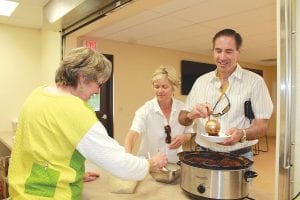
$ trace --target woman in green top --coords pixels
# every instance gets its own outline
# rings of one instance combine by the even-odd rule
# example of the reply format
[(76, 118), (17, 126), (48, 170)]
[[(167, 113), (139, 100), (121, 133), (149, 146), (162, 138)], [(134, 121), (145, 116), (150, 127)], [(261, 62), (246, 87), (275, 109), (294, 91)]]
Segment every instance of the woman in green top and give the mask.
[(86, 101), (94, 94), (98, 94), (101, 85), (109, 79), (111, 72), (111, 63), (100, 53), (85, 47), (81, 47), (72, 50), (62, 62), (56, 73), (55, 80), (56, 86), (42, 86), (34, 90), (24, 103), (20, 114), (15, 143), (12, 152), (9, 170), (9, 192), (13, 200), (22, 199), (57, 199), (61, 200), (68, 199), (81, 199), (84, 171), (84, 159), (90, 160), (114, 175), (125, 179), (140, 180), (146, 176), (149, 170), (159, 170), (167, 164), (166, 155), (159, 153), (148, 160), (134, 156), (125, 152), (125, 149), (114, 140), (109, 137), (106, 130)]

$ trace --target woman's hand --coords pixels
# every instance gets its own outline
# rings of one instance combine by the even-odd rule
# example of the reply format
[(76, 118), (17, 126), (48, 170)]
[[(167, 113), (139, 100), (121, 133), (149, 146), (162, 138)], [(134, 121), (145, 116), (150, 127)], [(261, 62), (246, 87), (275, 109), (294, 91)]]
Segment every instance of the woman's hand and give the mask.
[(98, 173), (94, 172), (86, 172), (83, 178), (84, 183), (85, 182), (88, 182), (96, 180), (100, 175)]
[(190, 140), (191, 136), (191, 134), (180, 134), (182, 135), (177, 135), (173, 137), (171, 142), (169, 146), (169, 149), (176, 149), (183, 145), (183, 144), (189, 140)]
[(150, 171), (158, 171), (162, 170), (162, 168), (166, 166), (168, 162), (166, 154), (161, 152), (159, 152), (156, 154), (150, 159), (149, 160), (150, 167), (149, 168)]

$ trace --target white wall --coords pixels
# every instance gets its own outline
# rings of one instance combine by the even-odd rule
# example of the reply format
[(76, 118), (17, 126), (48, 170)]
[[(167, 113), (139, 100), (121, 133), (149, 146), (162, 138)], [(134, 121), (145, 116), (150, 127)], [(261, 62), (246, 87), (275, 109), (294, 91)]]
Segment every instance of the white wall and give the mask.
[(41, 55), (41, 83), (44, 84), (54, 84), (54, 82), (55, 72), (59, 65), (61, 58), (61, 46), (60, 33), (58, 32), (49, 31), (45, 30), (41, 30), (41, 45), (42, 43), (41, 50), (42, 54)]
[(12, 130), (11, 121), (17, 118), (21, 107), (26, 98), (32, 90), (41, 84), (54, 84), (54, 74), (60, 60), (60, 36), (58, 32), (42, 31), (37, 29), (23, 28), (5, 25), (0, 24), (0, 53), (1, 57), (0, 62), (0, 69), (1, 73), (0, 84), (0, 95), (1, 99), (0, 110), (0, 132)]
[(40, 46), (41, 41), (40, 32), (35, 29), (29, 29), (21, 28), (0, 24), (0, 53), (1, 57), (0, 62), (0, 69), (1, 73), (0, 84), (0, 95), (1, 99), (0, 110), (0, 131), (11, 131), (11, 120), (18, 117), (19, 110), (25, 99), (33, 88), (37, 86), (40, 82), (41, 64), (41, 50)]

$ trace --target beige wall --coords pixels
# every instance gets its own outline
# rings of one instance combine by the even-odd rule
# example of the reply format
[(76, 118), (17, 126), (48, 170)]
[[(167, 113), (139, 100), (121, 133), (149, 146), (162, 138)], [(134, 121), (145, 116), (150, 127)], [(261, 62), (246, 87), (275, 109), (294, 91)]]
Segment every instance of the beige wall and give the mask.
[(276, 136), (276, 119), (277, 111), (276, 113), (277, 95), (277, 76), (276, 67), (261, 67), (264, 73), (264, 79), (266, 83), (270, 93), (272, 99), (273, 105), (273, 112), (269, 125), (269, 131), (268, 135), (271, 136)]
[(40, 84), (53, 83), (55, 69), (57, 68), (60, 57), (60, 34), (49, 31), (41, 31), (37, 29), (23, 28), (5, 25), (0, 25), (0, 53), (1, 57), (0, 64), (1, 75), (0, 84), (0, 95), (1, 99), (0, 110), (0, 132), (12, 130), (11, 121), (17, 118), (21, 107), (26, 98), (34, 88), (40, 85)]
[(19, 110), (25, 99), (33, 88), (37, 86), (40, 82), (41, 56), (40, 46), (41, 40), (39, 31), (35, 29), (31, 29), (19, 28), (0, 24), (0, 53), (1, 57), (0, 62), (1, 79), (0, 80), (0, 95), (1, 99), (0, 110), (0, 131), (11, 131), (11, 120), (18, 117)]
[[(94, 38), (80, 38), (77, 42), (78, 47), (82, 45), (82, 40), (87, 39), (92, 39), (97, 41), (97, 49), (103, 53), (114, 55), (114, 124), (115, 138), (122, 144), (123, 144), (125, 136), (131, 124), (136, 109), (142, 105), (147, 100), (151, 99), (154, 95), (151, 86), (151, 77), (154, 70), (161, 65), (171, 65), (175, 67), (178, 73), (180, 73), (180, 61), (183, 59), (202, 62), (213, 63), (213, 58), (189, 53), (164, 49), (125, 43)], [(264, 75), (273, 100), (276, 98), (276, 74), (274, 67), (255, 67), (264, 70)], [(275, 121), (272, 119), (270, 130), (270, 134), (275, 135)], [(186, 97), (181, 95), (179, 89), (174, 96), (184, 101)], [(245, 67), (253, 68), (253, 64), (241, 63)], [(67, 44), (74, 47), (74, 39)]]
[(41, 45), (42, 43), (41, 50), (42, 54), (41, 55), (41, 83), (44, 84), (54, 84), (54, 80), (55, 72), (59, 65), (59, 63), (61, 59), (61, 43), (60, 36), (59, 32), (48, 31), (46, 30), (42, 30), (41, 33)]

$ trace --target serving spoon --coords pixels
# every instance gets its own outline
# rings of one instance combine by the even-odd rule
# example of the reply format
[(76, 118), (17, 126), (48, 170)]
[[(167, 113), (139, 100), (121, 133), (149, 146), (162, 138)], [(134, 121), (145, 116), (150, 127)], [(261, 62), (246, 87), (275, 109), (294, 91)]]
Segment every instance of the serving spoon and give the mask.
[(208, 120), (205, 125), (205, 129), (207, 133), (211, 136), (218, 136), (220, 129), (220, 124), (217, 120), (213, 119), (210, 119), (210, 114), (208, 117)]

